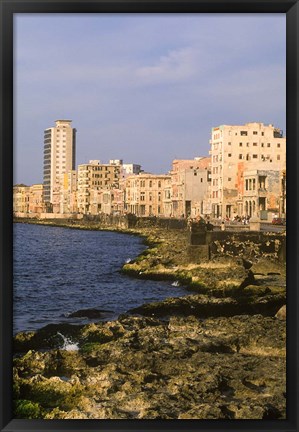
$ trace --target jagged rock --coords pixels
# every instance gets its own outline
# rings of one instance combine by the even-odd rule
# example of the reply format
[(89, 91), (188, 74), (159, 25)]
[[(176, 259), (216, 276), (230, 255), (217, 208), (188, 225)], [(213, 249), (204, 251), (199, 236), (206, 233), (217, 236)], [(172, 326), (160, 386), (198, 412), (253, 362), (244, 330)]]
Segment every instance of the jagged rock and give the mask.
[(84, 309), (73, 312), (68, 315), (69, 318), (77, 317), (94, 318), (100, 318), (107, 317), (108, 315), (113, 313), (112, 311), (102, 310), (91, 308), (93, 309)]
[(255, 314), (260, 313), (264, 315), (274, 315), (277, 311), (285, 302), (285, 294), (272, 294), (271, 290), (263, 289), (251, 291), (247, 288), (239, 292), (235, 298), (226, 297), (222, 298), (209, 296), (200, 294), (188, 296), (181, 298), (169, 298), (162, 301), (145, 304), (139, 307), (130, 310), (130, 314), (138, 314), (155, 317), (182, 316), (194, 315), (201, 318), (220, 316), (230, 316), (242, 314)]
[[(19, 390), (15, 393), (17, 400), (26, 400), (25, 409), (17, 411), (20, 419), (27, 413), (49, 419), (87, 418), (92, 419), (186, 419), (221, 419), (276, 419), (285, 418), (285, 323), (275, 318), (258, 315), (241, 315), (241, 316), (209, 318), (204, 320), (194, 317), (171, 317), (169, 322), (151, 318), (123, 316), (121, 322), (107, 323), (107, 328), (118, 329), (118, 337), (105, 343), (79, 343), (80, 350), (75, 352), (55, 350), (43, 353), (33, 351), (15, 359), (15, 387)], [(88, 326), (80, 334), (89, 333), (98, 332), (97, 326)]]

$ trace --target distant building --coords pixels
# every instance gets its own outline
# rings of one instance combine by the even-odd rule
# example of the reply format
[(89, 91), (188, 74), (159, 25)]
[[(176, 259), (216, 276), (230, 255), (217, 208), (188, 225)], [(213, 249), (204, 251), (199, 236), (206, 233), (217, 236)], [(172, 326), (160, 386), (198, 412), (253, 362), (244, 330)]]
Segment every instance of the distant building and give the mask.
[(128, 164), (122, 164), (122, 173), (124, 178), (128, 176), (129, 175), (135, 174), (137, 175), (142, 172), (141, 167), (141, 165), (130, 163), (126, 163)]
[(171, 175), (159, 175), (147, 173), (139, 173), (141, 174), (128, 176), (125, 183), (126, 184), (125, 191), (125, 208), (128, 213), (132, 213), (138, 216), (153, 216), (170, 217), (172, 213), (171, 192)]
[(71, 170), (57, 177), (53, 192), (53, 204), (52, 202), (53, 213), (61, 213), (66, 214), (73, 213), (77, 213), (77, 170)]
[(191, 160), (174, 160), (172, 164), (171, 178), (172, 186), (173, 217), (184, 217), (210, 214), (209, 198), (210, 176), (210, 169), (211, 157), (199, 157)]
[(32, 213), (39, 214), (44, 212), (43, 193), (43, 184), (34, 184), (36, 185), (29, 186), (21, 185), (17, 185), (13, 187), (13, 213)]
[(16, 213), (28, 213), (29, 211), (29, 205), (30, 187), (22, 184), (23, 185), (17, 185), (13, 187), (13, 212)]
[(35, 213), (39, 214), (44, 212), (45, 208), (44, 209), (43, 194), (43, 184), (36, 184), (29, 187), (29, 213)]
[(60, 182), (60, 176), (71, 170), (75, 170), (76, 137), (76, 129), (71, 127), (72, 120), (57, 120), (55, 123), (55, 127), (49, 128), (44, 131), (44, 165), (43, 174), (44, 200), (47, 211), (53, 211), (53, 199), (54, 189), (57, 188)]
[[(272, 125), (265, 125), (262, 123), (248, 123), (244, 125), (224, 125), (216, 127), (212, 129), (212, 136), (210, 141), (211, 147), (210, 153), (211, 157), (211, 194), (212, 214), (216, 217), (227, 217), (231, 218), (235, 215), (246, 215), (250, 210), (250, 204), (246, 208), (246, 200), (243, 199), (245, 190), (245, 172), (252, 170), (269, 171), (280, 171), (286, 168), (286, 141), (281, 130), (276, 128)], [(261, 204), (266, 196), (256, 196), (252, 200), (251, 209), (256, 211), (261, 208), (268, 207)]]
[(79, 213), (88, 214), (109, 213), (113, 212), (113, 203), (114, 197), (113, 190), (119, 190), (119, 186), (121, 169), (121, 165), (109, 164), (103, 164), (98, 160), (93, 160), (86, 164), (82, 164), (78, 166), (78, 180), (77, 201)]
[(280, 190), (281, 186), (280, 181), (280, 172), (277, 170), (246, 170), (244, 173), (244, 184), (243, 205), (244, 213), (249, 216), (267, 220), (269, 212), (271, 219), (273, 214), (278, 214), (280, 211)]

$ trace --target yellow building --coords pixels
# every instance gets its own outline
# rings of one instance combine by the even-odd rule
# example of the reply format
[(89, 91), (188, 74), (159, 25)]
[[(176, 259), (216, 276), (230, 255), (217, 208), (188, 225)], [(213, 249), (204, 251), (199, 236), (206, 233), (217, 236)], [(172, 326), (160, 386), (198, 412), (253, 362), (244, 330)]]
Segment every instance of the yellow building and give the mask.
[(93, 160), (86, 164), (82, 164), (78, 166), (78, 181), (77, 198), (78, 212), (85, 214), (98, 214), (103, 212), (109, 214), (113, 212), (113, 204), (114, 196), (112, 190), (119, 190), (119, 185), (121, 169), (121, 165), (111, 164), (103, 164), (98, 160)]
[(141, 174), (128, 176), (126, 180), (125, 195), (125, 208), (128, 213), (132, 213), (138, 216), (157, 216), (170, 217), (172, 213), (171, 190), (171, 175), (158, 175), (146, 173), (139, 173)]
[(13, 188), (13, 212), (16, 213), (29, 213), (29, 209), (30, 187), (25, 185), (20, 184), (22, 185), (15, 185)]
[(31, 186), (19, 185), (13, 186), (13, 213), (30, 213), (39, 214), (44, 212), (43, 193), (43, 184), (35, 184)]
[(44, 212), (43, 191), (43, 184), (36, 184), (29, 187), (29, 213), (35, 213), (39, 214)]

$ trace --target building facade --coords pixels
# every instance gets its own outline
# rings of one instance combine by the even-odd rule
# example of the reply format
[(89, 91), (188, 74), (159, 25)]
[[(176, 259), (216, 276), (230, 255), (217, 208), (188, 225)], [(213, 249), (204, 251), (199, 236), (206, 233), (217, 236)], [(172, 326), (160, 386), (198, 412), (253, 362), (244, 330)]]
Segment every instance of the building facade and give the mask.
[(209, 215), (211, 211), (209, 204), (210, 178), (210, 169), (211, 157), (199, 157), (192, 160), (174, 160), (172, 164), (171, 178), (172, 190), (173, 214), (174, 217), (194, 217), (198, 215)]
[[(121, 166), (114, 164), (103, 164), (98, 160), (92, 160), (87, 164), (82, 164), (78, 166), (77, 198), (78, 210), (79, 213), (88, 214), (98, 214), (104, 212), (110, 214), (113, 210), (113, 203), (114, 197), (113, 190), (118, 190), (119, 186), (121, 171)], [(108, 202), (110, 198), (110, 205)]]
[(51, 212), (53, 209), (53, 195), (54, 191), (58, 186), (60, 182), (60, 176), (71, 170), (75, 170), (76, 137), (76, 129), (71, 127), (72, 120), (57, 120), (55, 123), (55, 127), (49, 128), (44, 131), (44, 160), (43, 175), (44, 197), (44, 201), (46, 206), (46, 210)]
[(273, 214), (280, 214), (280, 179), (281, 173), (277, 170), (268, 170), (250, 170), (244, 171), (244, 185), (243, 205), (244, 213), (250, 217), (256, 217), (262, 220), (267, 220), (269, 215), (271, 219)]
[(170, 192), (171, 190), (171, 175), (159, 175), (147, 173), (139, 173), (141, 174), (128, 176), (125, 183), (125, 209), (128, 213), (132, 213), (138, 216), (145, 216), (170, 217), (172, 213), (172, 205)]
[(43, 191), (43, 184), (35, 184), (31, 186), (17, 185), (13, 187), (13, 213), (32, 213), (39, 214), (44, 212)]
[[(250, 207), (246, 207), (246, 202), (243, 198), (245, 191), (245, 171), (255, 170), (266, 171), (282, 171), (286, 165), (286, 139), (280, 129), (276, 128), (272, 125), (265, 125), (262, 123), (248, 123), (244, 125), (223, 125), (212, 129), (212, 136), (210, 141), (211, 147), (210, 153), (211, 157), (211, 195), (212, 215), (215, 217), (226, 217), (231, 218), (235, 215), (249, 215)], [(261, 203), (255, 202), (255, 211), (261, 207)]]
[(28, 213), (29, 211), (29, 206), (30, 186), (23, 185), (15, 185), (13, 188), (13, 212), (16, 213)]

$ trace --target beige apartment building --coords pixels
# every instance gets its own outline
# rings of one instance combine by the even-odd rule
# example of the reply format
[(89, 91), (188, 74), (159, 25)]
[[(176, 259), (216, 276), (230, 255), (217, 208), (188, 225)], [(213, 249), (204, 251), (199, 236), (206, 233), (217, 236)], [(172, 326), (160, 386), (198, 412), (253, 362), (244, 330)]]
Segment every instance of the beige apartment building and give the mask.
[[(212, 216), (217, 217), (227, 217), (231, 218), (235, 215), (261, 215), (260, 211), (272, 211), (273, 203), (272, 190), (265, 188), (249, 200), (249, 190), (246, 190), (246, 180), (250, 180), (253, 188), (253, 179), (258, 193), (259, 177), (267, 176), (266, 185), (273, 185), (272, 177), (276, 178), (276, 173), (286, 169), (286, 140), (281, 130), (270, 125), (255, 122), (242, 125), (222, 125), (212, 129), (212, 136), (210, 141), (211, 147), (210, 153), (211, 157), (211, 194)], [(256, 174), (251, 174), (254, 169)]]
[(43, 193), (43, 184), (35, 184), (31, 186), (19, 185), (13, 186), (13, 213), (34, 213), (39, 214), (44, 212)]
[(119, 189), (120, 176), (121, 172), (121, 166), (114, 164), (103, 164), (98, 160), (92, 160), (87, 164), (82, 164), (78, 166), (77, 198), (78, 210), (79, 213), (88, 214), (98, 214), (103, 212), (109, 214), (113, 211), (113, 207), (114, 195), (112, 191)]
[(257, 217), (261, 219), (267, 220), (269, 215), (272, 220), (272, 215), (281, 214), (281, 202), (280, 198), (281, 190), (281, 186), (280, 179), (281, 175), (280, 171), (270, 170), (255, 170), (244, 171), (244, 184), (243, 207), (245, 214), (251, 217)]
[(44, 196), (44, 200), (47, 211), (52, 212), (53, 210), (53, 204), (57, 205), (53, 198), (54, 190), (57, 195), (57, 188), (60, 183), (60, 177), (67, 172), (71, 170), (75, 170), (76, 135), (76, 129), (71, 127), (72, 120), (57, 120), (54, 127), (49, 128), (44, 131), (44, 165), (43, 174)]
[(76, 170), (71, 170), (61, 175), (56, 179), (56, 183), (53, 189), (53, 200), (52, 205), (53, 213), (59, 213), (64, 214), (77, 213), (77, 174)]
[(28, 213), (29, 211), (29, 202), (30, 190), (30, 186), (22, 185), (15, 185), (13, 188), (13, 212), (16, 213)]
[(132, 213), (138, 216), (151, 216), (170, 217), (172, 213), (171, 184), (171, 175), (159, 175), (147, 173), (141, 173), (138, 175), (132, 175), (127, 177), (125, 191), (125, 209), (128, 213)]
[(29, 213), (35, 213), (39, 214), (44, 212), (43, 191), (43, 184), (35, 184), (29, 187)]
[(171, 178), (172, 190), (173, 214), (174, 217), (194, 217), (198, 215), (209, 215), (211, 212), (209, 197), (210, 183), (210, 171), (211, 157), (199, 157), (191, 160), (174, 160), (172, 164)]

